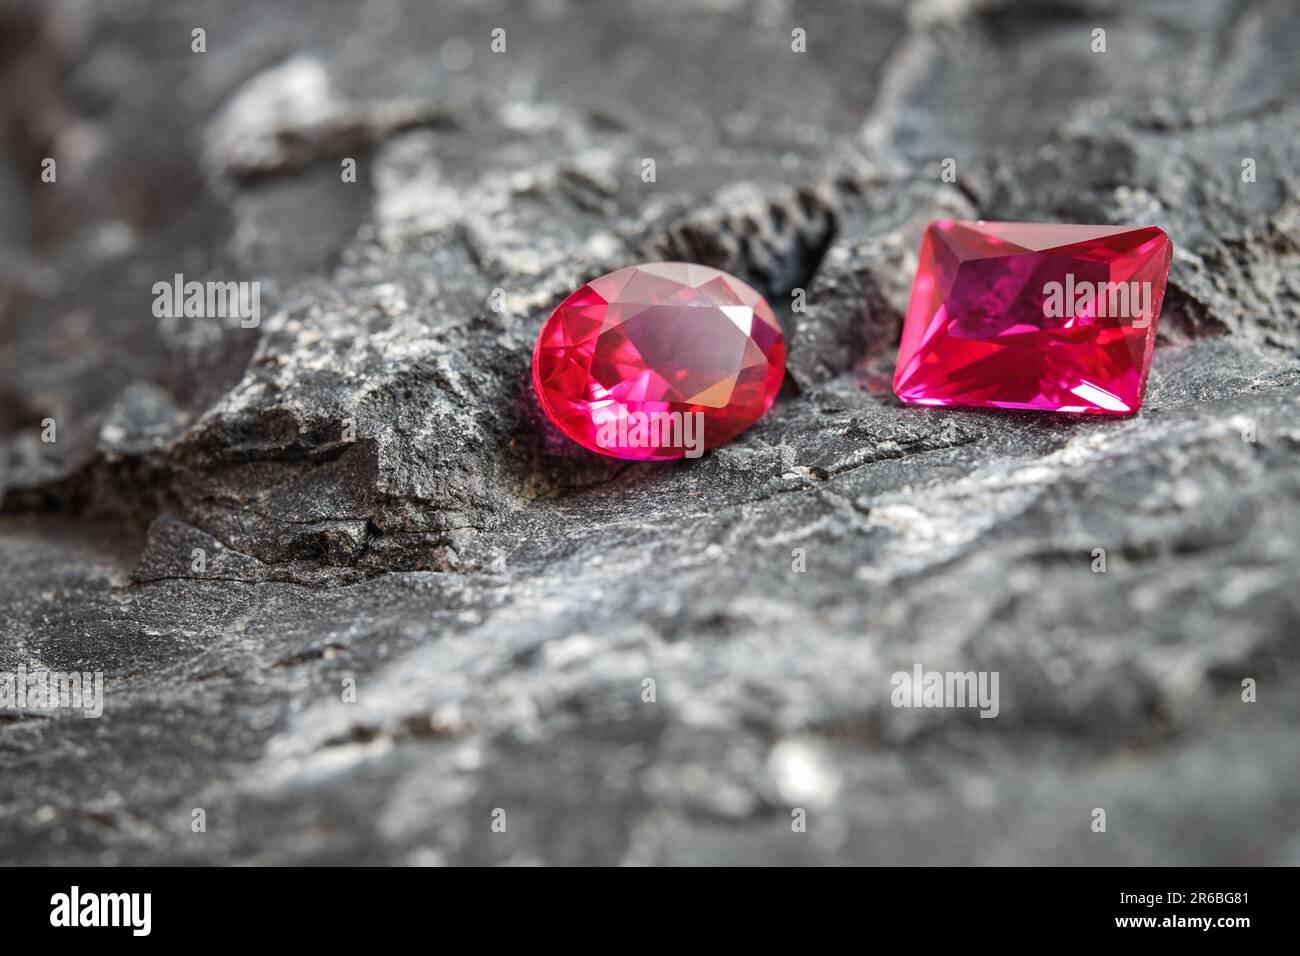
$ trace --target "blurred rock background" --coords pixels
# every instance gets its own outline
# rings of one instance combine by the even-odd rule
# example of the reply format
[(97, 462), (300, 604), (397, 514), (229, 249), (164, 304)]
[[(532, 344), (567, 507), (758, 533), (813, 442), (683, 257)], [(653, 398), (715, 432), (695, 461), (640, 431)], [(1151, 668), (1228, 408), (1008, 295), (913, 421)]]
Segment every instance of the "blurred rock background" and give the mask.
[[(612, 2), (2, 2), (0, 19), (0, 666), (105, 672), (105, 715), (0, 711), (0, 863), (1300, 863), (1300, 588), (1300, 19), (1291, 0), (784, 3), (779, 0)], [(1177, 246), (1145, 409), (1121, 421), (900, 407), (888, 385), (923, 224), (940, 217), (1162, 225)], [(583, 280), (640, 260), (704, 261), (764, 290), (788, 326), (790, 379), (775, 409), (743, 438), (692, 463), (634, 464), (596, 458), (561, 439), (534, 407), (529, 378), (530, 347), (547, 312)], [(891, 707), (891, 674), (925, 669), (1000, 672), (1000, 715)], [(261, 282), (262, 323), (154, 316), (152, 286), (185, 279)], [(790, 311), (793, 289), (807, 289), (807, 312)]]

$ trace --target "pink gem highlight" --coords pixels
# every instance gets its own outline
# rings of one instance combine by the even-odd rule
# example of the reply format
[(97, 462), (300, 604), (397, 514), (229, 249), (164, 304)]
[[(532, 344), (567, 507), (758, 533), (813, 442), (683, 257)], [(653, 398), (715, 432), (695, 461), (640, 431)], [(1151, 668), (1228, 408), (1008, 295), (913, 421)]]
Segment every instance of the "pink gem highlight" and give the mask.
[(568, 437), (595, 452), (625, 459), (655, 460), (693, 457), (730, 439), (751, 426), (772, 404), (784, 378), (785, 344), (778, 321), (763, 297), (740, 279), (708, 266), (674, 262), (638, 265), (599, 277), (568, 296), (545, 321), (533, 354), (533, 386), (544, 412)]
[(1070, 413), (1129, 414), (1139, 410), (1143, 400), (1173, 246), (1160, 228), (960, 221), (935, 221), (927, 225), (901, 340), (893, 387), (901, 400), (914, 404), (1047, 410)]

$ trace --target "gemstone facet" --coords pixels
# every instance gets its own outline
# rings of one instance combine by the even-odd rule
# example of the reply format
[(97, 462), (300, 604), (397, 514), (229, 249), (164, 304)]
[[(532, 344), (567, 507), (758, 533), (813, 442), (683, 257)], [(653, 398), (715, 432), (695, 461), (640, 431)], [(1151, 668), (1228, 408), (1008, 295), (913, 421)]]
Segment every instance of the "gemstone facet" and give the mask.
[(1034, 409), (1076, 413), (1128, 414), (1137, 411), (1143, 400), (1172, 251), (1171, 241), (1160, 228), (956, 221), (935, 221), (926, 230), (903, 330), (893, 389), (903, 401), (919, 404)]
[(656, 460), (695, 456), (728, 440), (751, 426), (772, 404), (784, 378), (785, 346), (780, 324), (762, 296), (736, 277), (706, 266), (683, 263), (652, 263), (622, 269), (591, 281), (567, 297), (543, 324), (533, 355), (533, 385), (544, 412), (568, 437), (596, 452), (625, 459)]

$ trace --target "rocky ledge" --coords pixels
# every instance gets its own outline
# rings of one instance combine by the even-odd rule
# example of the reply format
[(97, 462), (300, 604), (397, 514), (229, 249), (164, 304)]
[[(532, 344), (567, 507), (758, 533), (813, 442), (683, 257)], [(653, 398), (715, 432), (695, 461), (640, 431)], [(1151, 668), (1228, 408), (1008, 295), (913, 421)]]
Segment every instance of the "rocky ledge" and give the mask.
[[(28, 863), (1300, 863), (1300, 644), (1300, 33), (1291, 2), (785, 2), (535, 3), (149, 3), (23, 2), (1, 12), (0, 483), (0, 668), (103, 673), (103, 716), (18, 707), (0, 711), (0, 859)], [(1162, 225), (1177, 246), (1145, 409), (1118, 420), (901, 407), (888, 386), (923, 224), (947, 217)], [(557, 435), (530, 398), (529, 352), (545, 315), (569, 289), (616, 267), (667, 257), (726, 268), (767, 294), (787, 327), (789, 380), (771, 413), (738, 440), (694, 462), (651, 464), (598, 459)], [(915, 668), (998, 673), (999, 714), (892, 706), (891, 675)], [(158, 314), (153, 288), (174, 278), (260, 284), (259, 322)]]

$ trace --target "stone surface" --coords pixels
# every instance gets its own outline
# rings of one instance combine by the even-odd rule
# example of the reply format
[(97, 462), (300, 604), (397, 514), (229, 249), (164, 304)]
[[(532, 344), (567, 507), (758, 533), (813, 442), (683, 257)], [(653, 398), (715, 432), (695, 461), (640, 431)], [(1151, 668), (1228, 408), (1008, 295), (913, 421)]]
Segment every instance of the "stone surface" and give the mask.
[[(664, 8), (613, 3), (32, 3), (1, 11), (0, 443), (4, 452), (0, 553), (1, 665), (105, 671), (105, 716), (0, 714), (0, 860), (47, 863), (1300, 862), (1297, 642), (1300, 625), (1300, 136), (1299, 25), (1291, 2), (676, 3)], [(928, 220), (972, 219), (1162, 225), (1176, 247), (1143, 411), (1118, 419), (901, 406), (889, 387), (918, 246)], [(584, 453), (551, 427), (530, 396), (530, 350), (549, 311), (587, 280), (640, 261), (694, 261), (734, 273), (768, 298), (787, 332), (789, 377), (771, 412), (736, 440), (694, 462), (630, 463)], [(262, 324), (155, 318), (150, 287), (173, 276), (262, 282)], [(890, 678), (915, 666), (1000, 672), (1000, 714), (892, 708)], [(58, 184), (37, 178), (45, 156), (58, 156)], [(208, 53), (190, 52), (193, 26), (207, 28)], [(1107, 834), (1090, 832), (1095, 807), (1108, 810)], [(808, 811), (807, 833), (790, 832), (794, 807)], [(342, 159), (357, 160), (357, 183), (341, 182)], [(508, 812), (508, 833), (490, 832), (494, 809)]]

